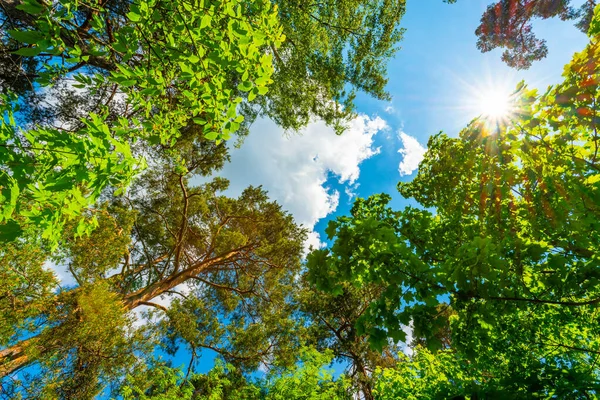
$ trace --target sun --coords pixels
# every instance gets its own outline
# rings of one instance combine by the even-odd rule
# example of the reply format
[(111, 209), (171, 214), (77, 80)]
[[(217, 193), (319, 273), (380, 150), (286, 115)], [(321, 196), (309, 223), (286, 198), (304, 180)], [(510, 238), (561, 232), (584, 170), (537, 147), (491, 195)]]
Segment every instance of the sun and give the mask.
[(497, 89), (493, 89), (481, 94), (478, 102), (481, 116), (485, 118), (489, 118), (495, 120), (499, 120), (507, 118), (512, 114), (513, 110), (511, 95), (509, 92)]
[(508, 125), (519, 115), (521, 91), (519, 87), (518, 77), (511, 72), (493, 71), (489, 68), (484, 68), (481, 72), (475, 73), (467, 79), (456, 75), (455, 85), (456, 103), (451, 107), (460, 113), (461, 119), (469, 121), (476, 119), (488, 126), (492, 131)]

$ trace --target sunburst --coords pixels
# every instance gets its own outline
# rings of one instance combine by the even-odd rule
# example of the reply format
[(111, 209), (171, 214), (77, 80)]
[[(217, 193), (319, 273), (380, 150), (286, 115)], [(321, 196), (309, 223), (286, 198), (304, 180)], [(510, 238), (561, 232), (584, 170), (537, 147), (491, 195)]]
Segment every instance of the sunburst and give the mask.
[(514, 112), (514, 100), (509, 92), (501, 89), (493, 88), (491, 90), (480, 92), (478, 102), (480, 117), (497, 121), (508, 119)]

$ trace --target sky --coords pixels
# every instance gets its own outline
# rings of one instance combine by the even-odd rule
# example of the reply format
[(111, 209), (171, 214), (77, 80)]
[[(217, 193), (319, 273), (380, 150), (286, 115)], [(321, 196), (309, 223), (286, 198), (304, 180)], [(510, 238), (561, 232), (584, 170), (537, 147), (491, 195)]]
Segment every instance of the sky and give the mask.
[[(560, 82), (563, 66), (570, 61), (572, 54), (583, 49), (588, 39), (570, 23), (554, 19), (534, 22), (536, 36), (547, 40), (549, 55), (526, 71), (513, 70), (500, 61), (501, 49), (483, 54), (476, 48), (475, 30), (490, 0), (460, 0), (455, 4), (447, 4), (439, 0), (408, 0), (402, 26), (406, 31), (399, 50), (388, 66), (389, 81), (386, 88), (393, 98), (390, 102), (377, 100), (364, 95), (357, 96), (356, 109), (359, 114), (344, 134), (339, 137), (321, 122), (315, 121), (299, 134), (287, 134), (267, 119), (254, 122), (249, 136), (240, 149), (232, 149), (230, 162), (220, 174), (232, 181), (228, 195), (238, 195), (247, 185), (261, 185), (300, 223), (312, 230), (306, 247), (323, 245), (325, 227), (329, 219), (348, 213), (353, 199), (383, 192), (392, 195), (392, 206), (399, 209), (413, 202), (402, 197), (396, 190), (397, 183), (412, 178), (425, 152), (428, 138), (441, 131), (453, 137), (481, 112), (480, 98), (498, 87), (510, 92), (522, 79), (530, 86), (545, 90), (548, 85)], [(575, 7), (583, 1), (573, 1)]]

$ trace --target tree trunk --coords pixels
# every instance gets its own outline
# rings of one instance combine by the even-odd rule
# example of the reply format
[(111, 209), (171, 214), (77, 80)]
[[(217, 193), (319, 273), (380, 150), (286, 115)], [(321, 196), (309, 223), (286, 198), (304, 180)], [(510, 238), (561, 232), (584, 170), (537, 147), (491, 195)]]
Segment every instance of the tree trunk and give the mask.
[(25, 350), (35, 342), (34, 338), (22, 341), (11, 347), (0, 351), (0, 377), (2, 378), (11, 374), (29, 363), (29, 358)]
[[(123, 296), (123, 303), (125, 308), (130, 311), (144, 304), (190, 279), (208, 268), (228, 261), (249, 246), (245, 246), (219, 256), (195, 264), (186, 269), (137, 291)], [(35, 361), (27, 355), (27, 349), (35, 344), (37, 337), (33, 337), (0, 351), (0, 380)], [(44, 350), (42, 349), (39, 354), (43, 354)], [(114, 277), (107, 279), (114, 279)]]

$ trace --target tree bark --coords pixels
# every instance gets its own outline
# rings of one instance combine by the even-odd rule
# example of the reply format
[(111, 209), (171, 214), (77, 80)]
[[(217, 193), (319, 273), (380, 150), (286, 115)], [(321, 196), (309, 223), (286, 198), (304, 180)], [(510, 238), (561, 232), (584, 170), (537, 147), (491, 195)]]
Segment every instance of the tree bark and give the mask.
[(34, 338), (23, 341), (6, 349), (0, 351), (0, 376), (2, 378), (11, 374), (23, 366), (29, 363), (29, 358), (25, 351), (35, 342)]

